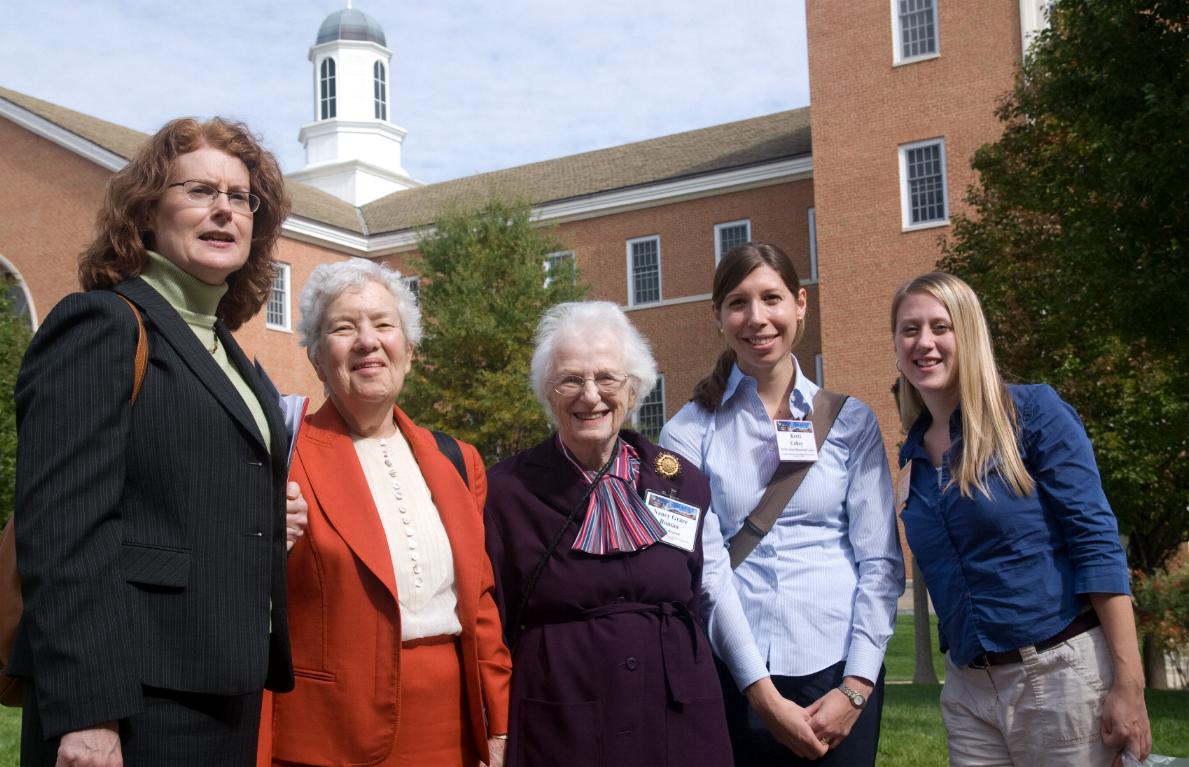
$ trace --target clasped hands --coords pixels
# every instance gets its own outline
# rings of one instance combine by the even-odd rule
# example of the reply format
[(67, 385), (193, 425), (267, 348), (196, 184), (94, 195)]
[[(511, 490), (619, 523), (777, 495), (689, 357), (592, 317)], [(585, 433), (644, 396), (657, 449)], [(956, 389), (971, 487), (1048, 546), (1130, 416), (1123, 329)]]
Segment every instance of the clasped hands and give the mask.
[[(832, 688), (808, 707), (803, 708), (780, 694), (768, 676), (750, 685), (744, 692), (750, 706), (755, 710), (775, 739), (802, 758), (814, 759), (819, 758), (846, 738), (861, 713), (841, 691)], [(845, 677), (846, 685), (868, 696), (874, 687), (868, 682), (855, 677)]]

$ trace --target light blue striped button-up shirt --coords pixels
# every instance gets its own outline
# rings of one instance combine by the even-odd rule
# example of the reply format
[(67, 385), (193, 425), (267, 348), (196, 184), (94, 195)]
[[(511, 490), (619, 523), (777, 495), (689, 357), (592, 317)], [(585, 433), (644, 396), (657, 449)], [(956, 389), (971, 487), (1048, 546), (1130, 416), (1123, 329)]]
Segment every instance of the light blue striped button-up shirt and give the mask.
[[(890, 475), (879, 425), (869, 406), (849, 397), (828, 435), (817, 460), (769, 534), (732, 575), (725, 541), (735, 534), (758, 503), (779, 463), (774, 425), (758, 395), (757, 383), (735, 367), (730, 375), (721, 406), (713, 414), (691, 401), (664, 426), (659, 443), (696, 463), (710, 478), (713, 505), (703, 532), (704, 557), (703, 588), (710, 600), (709, 635), (715, 651), (726, 663), (741, 690), (766, 675), (799, 676), (813, 673), (846, 659), (845, 674), (876, 681), (894, 625), (897, 600), (904, 590), (904, 568), (893, 505)], [(808, 418), (818, 386), (804, 376), (797, 365), (795, 386), (788, 401), (794, 419)]]

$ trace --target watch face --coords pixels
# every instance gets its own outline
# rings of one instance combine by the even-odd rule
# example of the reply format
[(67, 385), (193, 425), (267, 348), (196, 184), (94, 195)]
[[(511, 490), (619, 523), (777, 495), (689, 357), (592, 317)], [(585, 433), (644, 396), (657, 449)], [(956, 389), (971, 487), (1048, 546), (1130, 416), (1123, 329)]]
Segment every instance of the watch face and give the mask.
[(865, 696), (860, 693), (855, 692), (851, 699), (854, 706), (858, 708), (862, 708), (865, 704), (866, 700)]

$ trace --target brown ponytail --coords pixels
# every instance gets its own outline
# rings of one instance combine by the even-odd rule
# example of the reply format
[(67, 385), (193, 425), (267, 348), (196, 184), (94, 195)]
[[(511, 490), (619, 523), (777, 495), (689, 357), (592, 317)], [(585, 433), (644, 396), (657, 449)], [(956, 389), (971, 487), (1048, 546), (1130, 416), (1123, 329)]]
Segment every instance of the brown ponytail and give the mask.
[(736, 357), (734, 350), (728, 348), (722, 352), (710, 374), (699, 381), (694, 388), (691, 400), (711, 412), (716, 411), (722, 399), (726, 386), (727, 380), (735, 363)]

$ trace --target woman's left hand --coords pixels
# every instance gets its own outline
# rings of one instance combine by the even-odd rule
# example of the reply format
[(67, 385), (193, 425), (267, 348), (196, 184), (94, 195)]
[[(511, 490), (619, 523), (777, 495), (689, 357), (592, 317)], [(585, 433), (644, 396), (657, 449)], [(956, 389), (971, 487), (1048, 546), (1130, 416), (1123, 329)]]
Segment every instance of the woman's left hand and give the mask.
[(487, 763), (487, 767), (503, 767), (505, 760), (505, 752), (507, 744), (506, 738), (489, 738), (488, 743), (490, 757), (490, 761)]
[(308, 521), (308, 505), (304, 498), (300, 486), (295, 482), (288, 482), (286, 489), (286, 527), (287, 551), (292, 549), (296, 542), (304, 534)]
[(1152, 746), (1151, 730), (1142, 687), (1131, 683), (1124, 682), (1113, 684), (1103, 703), (1101, 722), (1101, 731), (1104, 744), (1109, 748), (1120, 750), (1112, 763), (1113, 767), (1121, 767), (1123, 750), (1142, 762), (1150, 754)]
[[(810, 724), (816, 736), (830, 748), (834, 748), (846, 738), (862, 712), (853, 705), (846, 695), (836, 688), (833, 688), (805, 709), (810, 718)], [(843, 680), (847, 686), (862, 693), (868, 698), (873, 689), (872, 685), (855, 677), (848, 676)]]

